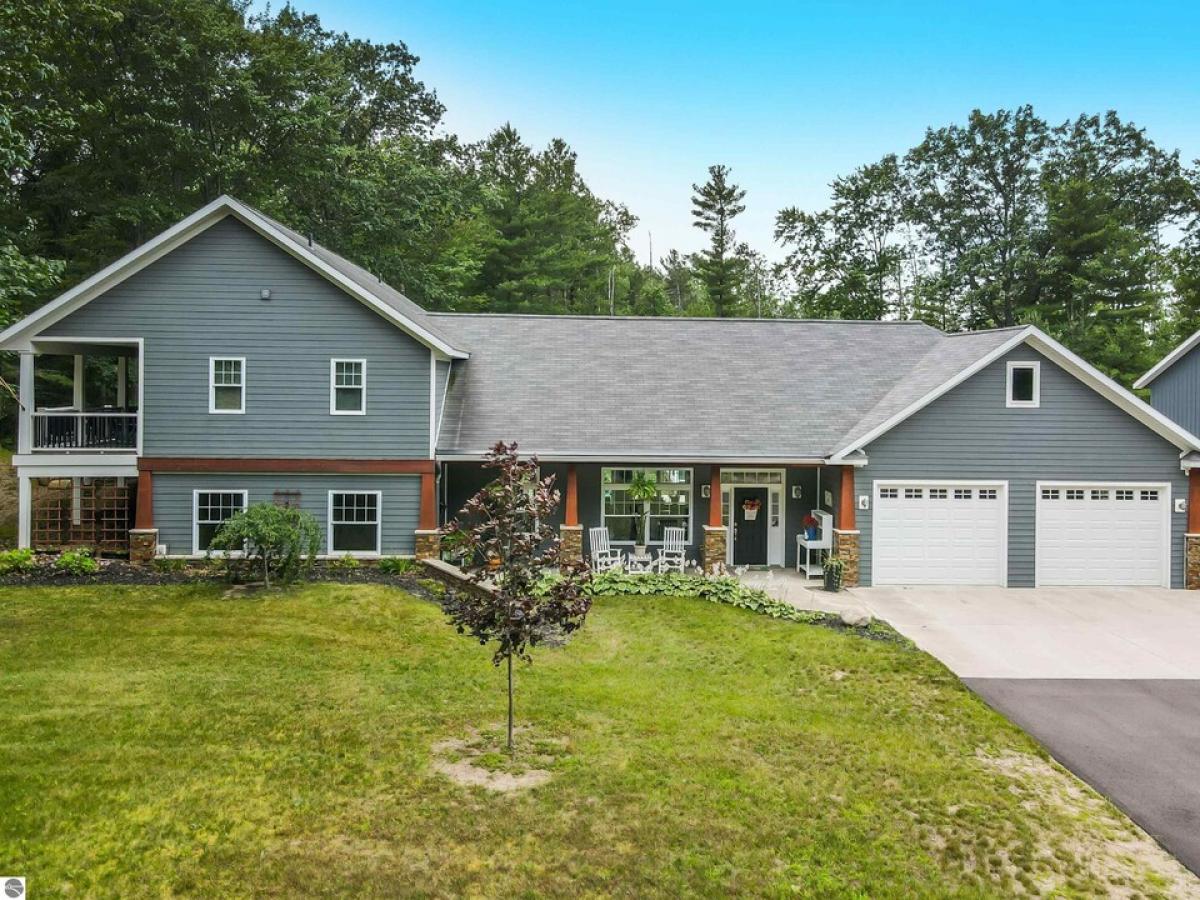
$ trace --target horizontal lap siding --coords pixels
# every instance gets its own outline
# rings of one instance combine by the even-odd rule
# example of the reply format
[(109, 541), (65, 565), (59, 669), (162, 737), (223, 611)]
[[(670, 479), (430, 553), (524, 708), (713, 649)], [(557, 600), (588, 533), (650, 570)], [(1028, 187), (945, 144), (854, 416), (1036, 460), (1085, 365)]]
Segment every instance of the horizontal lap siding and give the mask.
[[(1179, 450), (1049, 360), (1029, 348), (1021, 348), (998, 360), (868, 446), (869, 466), (856, 471), (856, 493), (874, 495), (875, 480), (922, 479), (1005, 480), (1009, 482), (1008, 575), (1010, 587), (1033, 587), (1035, 562), (1035, 482), (1039, 480), (1138, 481), (1170, 483), (1173, 498), (1186, 497), (1187, 481), (1179, 466)], [(1006, 362), (1040, 360), (1040, 408), (1006, 408)], [(861, 572), (865, 585), (871, 582), (872, 512), (860, 510), (856, 520), (861, 533)], [(1172, 512), (1172, 585), (1182, 586), (1182, 546), (1186, 515)]]
[(1160, 375), (1150, 386), (1151, 403), (1154, 408), (1194, 434), (1200, 431), (1200, 353), (1197, 348), (1191, 351)]
[[(149, 456), (333, 458), (429, 458), (430, 351), (297, 260), (232, 218), (225, 219), (47, 330), (43, 334), (77, 337), (143, 337), (145, 360), (144, 453)], [(208, 361), (211, 356), (247, 357), (245, 415), (214, 415), (208, 413)], [(367, 416), (331, 416), (329, 412), (330, 358), (367, 358)], [(271, 291), (270, 301), (259, 298), (263, 288)]]
[(299, 491), (301, 508), (314, 516), (320, 525), (322, 553), (327, 553), (328, 491), (381, 491), (381, 548), (384, 555), (407, 555), (413, 553), (419, 514), (420, 477), (405, 475), (269, 475), (157, 474), (154, 478), (154, 516), (160, 543), (166, 544), (169, 555), (184, 555), (192, 553), (193, 490), (247, 490), (249, 503), (272, 501), (275, 491)]

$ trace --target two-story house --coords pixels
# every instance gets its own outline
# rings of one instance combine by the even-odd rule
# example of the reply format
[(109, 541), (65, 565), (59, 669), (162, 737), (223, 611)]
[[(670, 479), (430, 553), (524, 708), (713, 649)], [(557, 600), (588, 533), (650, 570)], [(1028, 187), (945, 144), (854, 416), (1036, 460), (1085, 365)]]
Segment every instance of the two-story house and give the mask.
[[(949, 335), (922, 323), (442, 314), (425, 311), (366, 271), (241, 203), (223, 196), (0, 334), (0, 348), (20, 353), (19, 483), (21, 544), (45, 549), (83, 543), (137, 557), (203, 555), (218, 526), (236, 511), (261, 501), (300, 506), (322, 523), (324, 555), (431, 555), (438, 550), (436, 529), (489, 477), (479, 460), (496, 440), (517, 441), (564, 492), (557, 520), (568, 555), (589, 553), (587, 528), (605, 527), (616, 546), (661, 543), (665, 527), (682, 527), (693, 560), (710, 564), (793, 566), (816, 574), (823, 553), (834, 549), (850, 562), (850, 583), (1042, 585), (1058, 584), (1200, 586), (1200, 441), (1188, 430), (1132, 395), (1034, 327)], [(639, 472), (651, 476), (661, 493), (648, 503), (631, 501), (627, 489)], [(72, 373), (70, 397), (45, 388), (49, 370)], [(89, 371), (112, 375), (89, 385)]]

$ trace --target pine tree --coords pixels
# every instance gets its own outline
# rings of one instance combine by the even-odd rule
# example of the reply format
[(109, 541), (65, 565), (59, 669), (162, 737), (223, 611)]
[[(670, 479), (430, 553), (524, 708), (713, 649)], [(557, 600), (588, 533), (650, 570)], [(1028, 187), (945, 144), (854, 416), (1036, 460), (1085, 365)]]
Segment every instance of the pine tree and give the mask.
[(702, 186), (693, 184), (692, 212), (695, 226), (709, 234), (711, 239), (709, 248), (696, 255), (696, 268), (707, 290), (714, 314), (719, 317), (735, 315), (738, 298), (738, 288), (744, 261), (735, 254), (735, 235), (731, 226), (732, 220), (746, 209), (744, 204), (745, 190), (729, 181), (730, 169), (722, 164), (709, 167), (709, 180)]

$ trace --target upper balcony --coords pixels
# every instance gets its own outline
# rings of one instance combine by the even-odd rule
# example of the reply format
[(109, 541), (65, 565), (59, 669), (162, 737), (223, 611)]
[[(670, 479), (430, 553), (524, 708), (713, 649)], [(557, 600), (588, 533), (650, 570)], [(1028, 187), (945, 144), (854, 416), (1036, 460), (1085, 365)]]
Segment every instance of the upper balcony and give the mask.
[(22, 355), (20, 393), (21, 405), (20, 452), (35, 454), (138, 454), (141, 445), (140, 394), (140, 345), (109, 340), (53, 339), (35, 342), (35, 353)]

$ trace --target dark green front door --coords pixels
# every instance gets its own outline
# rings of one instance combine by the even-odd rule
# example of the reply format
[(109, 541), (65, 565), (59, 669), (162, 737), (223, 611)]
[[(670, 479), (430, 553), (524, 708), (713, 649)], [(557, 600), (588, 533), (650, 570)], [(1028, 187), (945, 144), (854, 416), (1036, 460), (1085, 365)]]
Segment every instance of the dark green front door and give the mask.
[[(765, 565), (767, 561), (767, 548), (768, 492), (766, 488), (735, 488), (733, 492), (733, 502), (731, 512), (735, 526), (733, 553), (733, 565)], [(753, 506), (753, 501), (757, 501), (757, 510), (747, 509), (747, 505)]]

